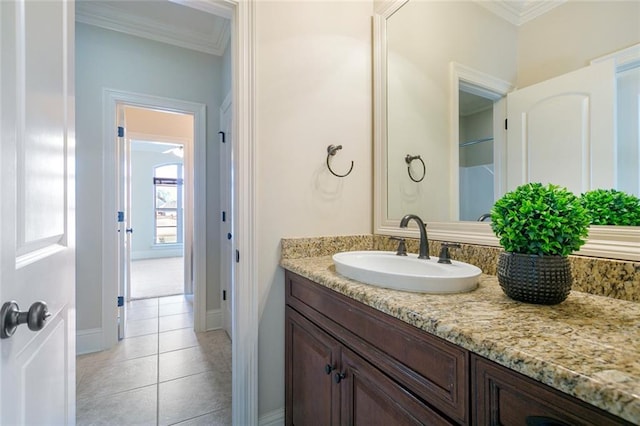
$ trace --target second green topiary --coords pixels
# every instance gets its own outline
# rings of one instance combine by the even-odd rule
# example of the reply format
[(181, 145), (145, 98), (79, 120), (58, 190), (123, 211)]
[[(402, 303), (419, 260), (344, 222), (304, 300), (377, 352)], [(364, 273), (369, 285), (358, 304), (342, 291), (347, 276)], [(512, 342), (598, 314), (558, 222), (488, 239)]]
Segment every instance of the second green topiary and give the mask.
[(587, 210), (592, 225), (611, 225), (634, 226), (640, 226), (640, 199), (633, 195), (613, 189), (596, 189), (582, 194), (581, 199), (583, 205)]
[(525, 254), (566, 256), (579, 249), (586, 241), (590, 219), (579, 198), (565, 188), (551, 184), (544, 186), (540, 183), (530, 183), (521, 186), (512, 191), (507, 193), (494, 204), (491, 213), (491, 226), (505, 251), (509, 252)]

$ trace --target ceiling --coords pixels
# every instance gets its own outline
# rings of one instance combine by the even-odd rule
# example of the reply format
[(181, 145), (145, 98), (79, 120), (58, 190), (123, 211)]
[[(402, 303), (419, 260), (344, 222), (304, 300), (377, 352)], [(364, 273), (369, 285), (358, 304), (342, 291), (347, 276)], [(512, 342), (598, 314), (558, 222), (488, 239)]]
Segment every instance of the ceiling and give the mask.
[[(110, 1), (96, 0), (77, 0), (76, 5), (76, 21), (104, 28), (214, 55), (221, 56), (228, 44), (230, 36), (230, 14), (225, 8), (206, 2), (207, 7), (198, 9), (181, 5), (179, 0), (170, 1), (154, 0), (114, 0)], [(196, 2), (202, 6), (205, 2)]]
[[(214, 1), (198, 2), (190, 2), (190, 6), (185, 6), (188, 0), (77, 0), (76, 5), (76, 21), (193, 50), (220, 56), (224, 53), (230, 39), (230, 10)], [(520, 25), (558, 6), (568, 0), (475, 0), (480, 5), (515, 25)]]

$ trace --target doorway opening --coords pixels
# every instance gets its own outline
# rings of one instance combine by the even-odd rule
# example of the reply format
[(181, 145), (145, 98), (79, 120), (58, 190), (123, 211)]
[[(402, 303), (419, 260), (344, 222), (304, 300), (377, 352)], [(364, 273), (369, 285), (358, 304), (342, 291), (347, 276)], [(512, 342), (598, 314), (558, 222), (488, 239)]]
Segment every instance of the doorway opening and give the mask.
[[(174, 99), (104, 89), (104, 122), (117, 124), (105, 127), (105, 153), (108, 162), (118, 166), (106, 169), (105, 185), (111, 181), (114, 195), (109, 201), (119, 216), (117, 231), (106, 221), (103, 235), (106, 252), (115, 255), (107, 260), (114, 266), (113, 279), (104, 282), (114, 284), (103, 286), (103, 324), (116, 324), (114, 328), (104, 328), (105, 347), (111, 347), (127, 335), (127, 300), (131, 300), (131, 258), (159, 257), (163, 254), (183, 258), (183, 292), (193, 306), (193, 327), (197, 332), (206, 330), (206, 248), (204, 238), (194, 238), (206, 230), (205, 173), (206, 105)], [(144, 146), (146, 150), (155, 149), (157, 156), (164, 156), (164, 160), (148, 166), (145, 173), (146, 189), (142, 189), (143, 196), (132, 196), (134, 189), (128, 190), (127, 180), (133, 182), (131, 161), (139, 155), (138, 148)], [(159, 194), (168, 204), (156, 202), (156, 192), (175, 190), (175, 209), (166, 194)], [(135, 222), (137, 206), (148, 207), (140, 211), (143, 217), (142, 221)], [(110, 308), (109, 301), (121, 298), (116, 309)], [(178, 214), (178, 189), (182, 211)], [(109, 194), (109, 186), (105, 186), (105, 194)], [(177, 239), (182, 235), (182, 247)], [(136, 240), (143, 243), (137, 248)], [(174, 165), (166, 169), (160, 167)], [(132, 150), (135, 141), (136, 150)]]
[(477, 94), (474, 89), (465, 84), (461, 84), (459, 92), (459, 198), (459, 219), (465, 221), (479, 220), (490, 211), (495, 199), (494, 184), (494, 117), (493, 110), (494, 100)]
[(136, 232), (131, 235), (131, 276), (128, 300), (132, 300), (186, 294), (185, 281), (184, 234), (185, 211), (193, 208), (184, 204), (184, 145), (135, 139), (131, 141), (131, 161), (130, 178), (131, 204), (130, 209), (132, 228)]
[(493, 76), (458, 63), (451, 62), (450, 66), (451, 84), (451, 103), (450, 116), (451, 130), (450, 151), (451, 189), (459, 196), (451, 198), (451, 208), (452, 216), (455, 220), (470, 221), (485, 220), (494, 202), (504, 192), (506, 160), (505, 139), (506, 95), (513, 89), (510, 83)]
[(117, 154), (119, 231), (118, 264), (119, 294), (127, 301), (119, 306), (118, 333), (119, 340), (126, 337), (127, 316), (127, 304), (133, 300), (179, 295), (184, 295), (186, 300), (193, 304), (193, 272), (191, 267), (194, 223), (194, 180), (193, 149), (195, 133), (194, 127), (195, 123), (194, 115), (189, 113), (163, 110), (160, 106), (147, 107), (116, 103), (116, 115), (118, 119)]

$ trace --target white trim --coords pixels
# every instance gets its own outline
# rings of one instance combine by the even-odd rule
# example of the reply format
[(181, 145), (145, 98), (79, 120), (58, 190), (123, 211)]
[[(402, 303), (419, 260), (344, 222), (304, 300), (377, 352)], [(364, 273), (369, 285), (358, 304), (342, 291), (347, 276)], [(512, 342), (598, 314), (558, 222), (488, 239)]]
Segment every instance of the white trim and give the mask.
[[(373, 91), (374, 115), (373, 133), (374, 145), (374, 171), (386, 170), (387, 160), (387, 85), (387, 60), (386, 53), (387, 49), (386, 20), (404, 5), (409, 0), (388, 0), (379, 5), (378, 11), (373, 16)], [(374, 231), (391, 226), (387, 218), (386, 202), (388, 198), (386, 173), (374, 173), (373, 209), (374, 213)]]
[(260, 417), (258, 422), (259, 426), (281, 426), (285, 424), (285, 412), (284, 408), (280, 408), (272, 411), (261, 416)]
[[(112, 5), (86, 1), (78, 1), (76, 5), (76, 21), (86, 24), (139, 37), (201, 52), (218, 56), (222, 56), (228, 43), (230, 35), (230, 28), (229, 21), (220, 19), (220, 23), (213, 27), (218, 30), (215, 34), (205, 32), (197, 32), (190, 28), (171, 27), (164, 23), (144, 16), (130, 14), (127, 9)], [(186, 2), (177, 2), (192, 7)]]
[(223, 0), (203, 0), (199, 1), (189, 0), (169, 0), (170, 2), (183, 5), (195, 9), (211, 14), (230, 19), (233, 17), (233, 8), (236, 3), (235, 1)]
[(225, 97), (225, 98), (220, 107), (221, 114), (222, 116), (222, 111), (224, 111), (228, 109), (233, 99), (233, 94), (231, 90)]
[[(194, 289), (195, 302), (194, 311), (194, 326), (197, 331), (204, 331), (206, 311), (206, 274), (205, 241), (201, 236), (205, 234), (206, 224), (206, 180), (205, 176), (206, 166), (205, 152), (206, 134), (206, 105), (202, 104), (142, 94), (107, 89), (103, 89), (103, 221), (102, 320), (104, 341), (103, 348), (107, 349), (115, 345), (118, 337), (116, 328), (107, 325), (117, 323), (116, 311), (108, 301), (115, 301), (117, 297), (117, 237), (115, 216), (117, 208), (115, 182), (117, 181), (115, 173), (116, 155), (116, 106), (120, 104), (142, 107), (151, 107), (194, 115), (193, 168), (194, 204), (193, 219)], [(184, 251), (185, 259), (188, 259), (192, 249), (185, 244)]]
[(256, 4), (254, 0), (239, 1), (235, 0), (231, 4), (235, 5), (232, 24), (233, 62), (233, 113), (235, 130), (233, 140), (235, 184), (234, 191), (235, 206), (233, 226), (234, 243), (240, 254), (240, 262), (236, 264), (235, 277), (232, 284), (232, 362), (233, 366), (232, 421), (233, 425), (254, 426), (258, 424), (258, 331), (259, 327), (258, 312), (257, 253), (257, 228), (256, 171), (257, 145), (255, 139), (255, 17)]
[(79, 330), (76, 331), (76, 355), (79, 355), (96, 352), (103, 350), (103, 341), (102, 328), (93, 328), (95, 329)]
[(206, 331), (217, 330), (222, 328), (222, 309), (214, 309), (206, 311)]
[(640, 60), (640, 43), (634, 45), (617, 51), (592, 60), (590, 63), (592, 65), (596, 63), (604, 62), (613, 59), (616, 67), (616, 72), (620, 72), (626, 69), (639, 66)]
[(558, 6), (566, 2), (568, 0), (557, 0), (516, 2), (509, 0), (497, 1), (475, 0), (477, 4), (481, 5), (491, 12), (511, 23), (517, 26), (520, 26), (529, 21), (548, 12)]

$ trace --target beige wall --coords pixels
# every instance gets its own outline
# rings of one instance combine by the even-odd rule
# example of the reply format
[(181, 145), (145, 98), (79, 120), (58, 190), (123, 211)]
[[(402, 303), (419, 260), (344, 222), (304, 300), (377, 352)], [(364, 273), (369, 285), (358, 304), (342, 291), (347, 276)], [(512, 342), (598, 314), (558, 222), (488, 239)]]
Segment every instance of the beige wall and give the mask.
[(194, 117), (188, 114), (177, 114), (147, 109), (127, 106), (125, 110), (127, 131), (129, 134), (134, 133), (142, 133), (146, 135), (154, 135), (192, 140), (194, 129)]
[[(284, 407), (284, 274), (279, 265), (279, 242), (282, 237), (338, 235), (372, 232), (371, 17), (373, 13), (372, 1), (355, 1), (258, 1), (256, 15), (257, 68), (257, 112), (256, 127), (257, 165), (258, 273), (260, 300), (259, 358), (259, 414), (263, 415)], [(342, 179), (330, 175), (325, 166), (326, 149), (329, 144), (342, 144), (343, 148), (332, 161), (338, 171), (346, 171), (352, 159), (355, 163), (353, 173)]]
[(640, 42), (640, 1), (569, 1), (550, 12), (524, 24), (519, 30), (518, 49), (518, 72), (517, 87), (524, 87), (587, 66), (591, 60), (630, 46)]

